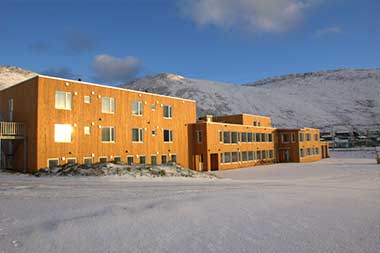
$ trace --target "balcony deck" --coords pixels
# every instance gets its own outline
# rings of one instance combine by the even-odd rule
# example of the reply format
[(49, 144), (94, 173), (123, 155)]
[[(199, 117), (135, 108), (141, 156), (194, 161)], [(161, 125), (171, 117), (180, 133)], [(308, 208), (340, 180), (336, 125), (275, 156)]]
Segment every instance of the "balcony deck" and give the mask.
[(0, 139), (24, 139), (25, 137), (25, 128), (23, 123), (15, 122), (0, 122)]

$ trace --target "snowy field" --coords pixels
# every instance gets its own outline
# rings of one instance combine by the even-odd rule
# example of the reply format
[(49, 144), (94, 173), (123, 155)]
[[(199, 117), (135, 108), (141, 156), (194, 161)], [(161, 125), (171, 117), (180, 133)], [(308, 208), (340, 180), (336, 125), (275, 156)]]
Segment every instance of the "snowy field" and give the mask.
[(334, 158), (310, 164), (280, 164), (220, 172), (221, 180), (197, 179), (168, 179), (134, 180), (117, 177), (67, 178), (57, 177), (38, 178), (21, 175), (0, 174), (0, 252), (199, 252), (380, 252), (380, 165), (376, 165), (374, 159), (339, 157)]

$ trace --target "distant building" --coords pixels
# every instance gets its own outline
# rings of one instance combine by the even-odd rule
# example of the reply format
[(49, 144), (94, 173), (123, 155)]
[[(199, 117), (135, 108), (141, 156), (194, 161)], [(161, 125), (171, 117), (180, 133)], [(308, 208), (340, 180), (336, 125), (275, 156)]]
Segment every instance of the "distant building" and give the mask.
[(196, 120), (196, 101), (107, 86), (44, 76), (37, 76), (0, 91), (0, 168), (10, 168), (32, 172), (43, 168), (72, 163), (87, 164), (111, 161), (133, 164), (164, 164), (172, 161), (198, 171), (221, 170), (278, 162), (309, 162), (328, 157), (327, 144), (319, 141), (319, 130), (310, 128), (300, 129), (276, 129), (271, 126), (271, 119), (267, 117), (244, 114), (217, 117), (206, 116)]

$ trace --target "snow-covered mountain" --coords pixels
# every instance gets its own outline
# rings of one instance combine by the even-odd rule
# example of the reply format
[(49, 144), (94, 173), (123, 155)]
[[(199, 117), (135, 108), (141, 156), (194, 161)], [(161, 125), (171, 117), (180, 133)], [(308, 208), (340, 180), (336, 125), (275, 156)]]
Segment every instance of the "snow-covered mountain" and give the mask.
[(186, 78), (173, 74), (161, 74), (149, 76), (126, 83), (122, 87), (184, 98), (196, 99), (198, 107), (198, 116), (207, 114), (220, 115), (227, 114), (248, 113), (271, 116), (274, 126), (289, 127), (306, 126), (324, 128), (334, 125), (352, 126), (362, 129), (367, 127), (376, 128), (380, 123), (380, 69), (347, 69), (343, 70), (325, 71), (301, 74), (295, 74), (265, 79), (249, 84), (239, 86), (231, 84)]
[(36, 75), (36, 73), (18, 67), (8, 66), (0, 66), (0, 90), (4, 89), (13, 85), (17, 83), (32, 77)]

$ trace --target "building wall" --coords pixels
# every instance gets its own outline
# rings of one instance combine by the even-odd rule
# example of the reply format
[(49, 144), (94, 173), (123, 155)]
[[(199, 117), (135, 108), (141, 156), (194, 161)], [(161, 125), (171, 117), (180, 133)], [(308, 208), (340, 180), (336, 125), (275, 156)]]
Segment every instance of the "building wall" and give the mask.
[[(150, 155), (157, 155), (157, 162), (161, 164), (161, 155), (168, 155), (168, 161), (171, 160), (170, 155), (176, 154), (178, 163), (185, 167), (189, 167), (188, 124), (194, 123), (196, 119), (196, 106), (194, 101), (179, 99), (140, 92), (106, 87), (59, 79), (48, 78), (40, 76), (38, 86), (39, 90), (38, 103), (38, 140), (37, 147), (38, 151), (37, 162), (37, 168), (47, 167), (47, 160), (51, 158), (60, 158), (60, 163), (66, 163), (62, 158), (77, 158), (78, 163), (83, 163), (83, 158), (93, 156), (96, 163), (101, 156), (111, 160), (116, 156), (120, 156), (124, 162), (128, 156), (134, 156), (134, 162), (138, 163), (138, 156), (145, 155), (147, 164), (151, 162)], [(71, 143), (54, 143), (54, 124), (73, 124), (73, 138)], [(55, 94), (56, 90), (72, 92), (72, 110), (63, 110), (55, 109)], [(101, 126), (111, 126), (116, 128), (116, 139), (114, 143), (101, 143)], [(102, 113), (102, 97), (113, 97), (115, 101), (115, 114)], [(132, 143), (132, 128), (144, 128), (144, 143)], [(144, 112), (143, 116), (132, 116), (132, 104), (134, 100), (143, 102)], [(171, 105), (173, 109), (173, 115), (172, 119), (163, 118), (163, 109), (160, 105)], [(173, 143), (163, 143), (163, 129), (173, 130)], [(84, 126), (91, 126), (91, 134), (88, 136), (84, 134)], [(90, 96), (91, 104), (84, 103), (84, 96)], [(154, 111), (150, 108), (153, 104), (157, 107)], [(152, 130), (156, 130), (156, 136), (152, 135)]]
[[(286, 162), (284, 158), (284, 152), (287, 150), (289, 153), (290, 158), (288, 162), (300, 162), (299, 153), (299, 130), (297, 129), (287, 129), (283, 130), (277, 130), (276, 133), (276, 143), (277, 155), (276, 160), (279, 162)], [(284, 141), (284, 135), (288, 135), (289, 137), (289, 141)]]
[(213, 121), (216, 122), (245, 125), (254, 125), (254, 122), (262, 127), (271, 127), (271, 118), (269, 117), (255, 115), (243, 114), (239, 114), (237, 115), (233, 115), (221, 116), (213, 117)]
[[(27, 145), (28, 149), (27, 154), (27, 168), (34, 168), (38, 165), (36, 160), (37, 152), (37, 98), (38, 94), (37, 85), (37, 77), (36, 77), (1, 91), (0, 92), (0, 111), (2, 115), (2, 120), (9, 121), (9, 117), (8, 100), (13, 98), (14, 104), (13, 121), (16, 122), (24, 123), (27, 139)], [(22, 140), (15, 141), (12, 141), (12, 144), (16, 150), (15, 157), (15, 169), (22, 170), (24, 169), (24, 145)]]
[[(303, 141), (299, 141), (299, 149), (304, 149), (305, 155), (305, 157), (300, 157), (300, 162), (313, 162), (322, 159), (322, 154), (320, 138), (320, 130), (318, 129), (308, 128), (304, 128), (299, 131), (299, 135), (303, 133), (305, 137)], [(306, 155), (309, 148), (311, 149), (314, 148), (318, 148), (319, 150), (318, 154), (310, 155), (311, 156)], [(309, 141), (306, 140), (306, 134), (310, 134), (311, 136), (311, 140)], [(314, 139), (314, 135), (315, 135), (319, 136), (317, 140)]]

